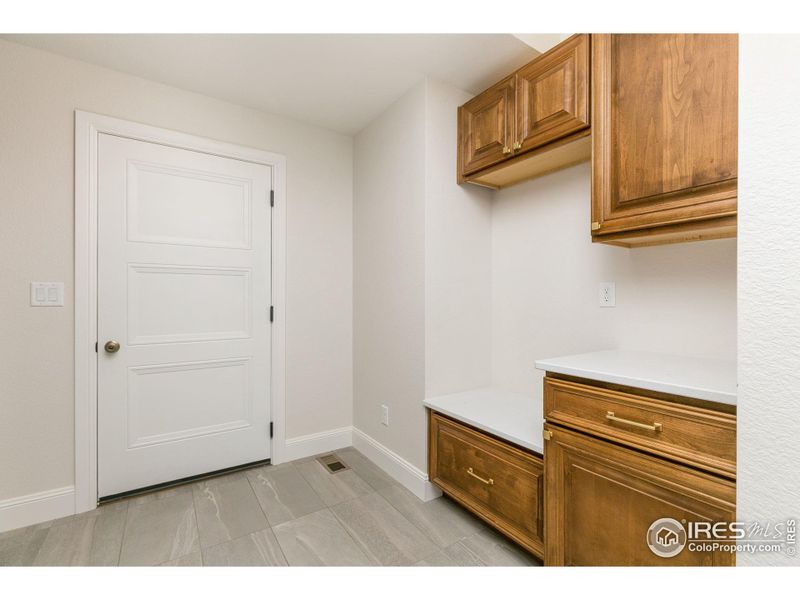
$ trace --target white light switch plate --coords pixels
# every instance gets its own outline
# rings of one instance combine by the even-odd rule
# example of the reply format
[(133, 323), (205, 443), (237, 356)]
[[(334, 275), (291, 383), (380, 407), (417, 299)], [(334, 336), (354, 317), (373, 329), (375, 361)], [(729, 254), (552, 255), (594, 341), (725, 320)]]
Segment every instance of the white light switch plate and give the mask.
[(64, 282), (30, 282), (30, 306), (64, 306)]
[(615, 282), (601, 282), (599, 288), (599, 305), (602, 307), (615, 307)]

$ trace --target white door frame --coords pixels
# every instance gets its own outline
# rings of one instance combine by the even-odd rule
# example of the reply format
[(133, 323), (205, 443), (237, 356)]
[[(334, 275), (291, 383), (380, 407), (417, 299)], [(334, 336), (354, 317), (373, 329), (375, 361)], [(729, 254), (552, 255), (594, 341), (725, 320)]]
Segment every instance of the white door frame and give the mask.
[(83, 111), (75, 111), (75, 255), (74, 260), (75, 340), (75, 513), (96, 509), (98, 496), (97, 479), (97, 384), (98, 354), (95, 348), (97, 341), (97, 208), (98, 204), (97, 183), (98, 136), (103, 133), (236, 159), (269, 166), (272, 170), (275, 205), (273, 210), (272, 245), (272, 303), (275, 308), (275, 319), (272, 325), (271, 382), (271, 419), (274, 424), (271, 456), (274, 463), (282, 463), (285, 450), (285, 372), (286, 260), (286, 161), (283, 155), (241, 146)]

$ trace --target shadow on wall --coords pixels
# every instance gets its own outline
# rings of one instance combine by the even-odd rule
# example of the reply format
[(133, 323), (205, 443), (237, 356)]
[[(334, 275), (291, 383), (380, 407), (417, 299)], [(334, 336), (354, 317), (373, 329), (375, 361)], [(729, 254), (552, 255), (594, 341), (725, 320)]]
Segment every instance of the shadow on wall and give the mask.
[[(590, 235), (590, 165), (586, 163), (495, 193), (492, 208), (492, 314), (493, 384), (520, 393), (540, 392), (540, 375), (533, 366), (535, 359), (612, 348), (734, 359), (736, 354), (736, 239), (730, 239), (630, 249), (591, 243)], [(616, 308), (599, 307), (599, 283), (608, 281), (616, 283)]]

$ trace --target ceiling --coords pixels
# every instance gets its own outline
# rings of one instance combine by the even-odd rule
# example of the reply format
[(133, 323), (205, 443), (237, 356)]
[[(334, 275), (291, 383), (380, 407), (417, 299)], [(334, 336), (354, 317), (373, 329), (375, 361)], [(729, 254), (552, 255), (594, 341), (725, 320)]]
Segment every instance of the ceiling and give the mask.
[(287, 116), (346, 134), (355, 134), (407, 91), (427, 76), (453, 85), (469, 92), (477, 93), (536, 56), (538, 52), (519, 38), (509, 34), (247, 34), (155, 34), (41, 35), (26, 34), (2, 36), (9, 40), (268, 112)]

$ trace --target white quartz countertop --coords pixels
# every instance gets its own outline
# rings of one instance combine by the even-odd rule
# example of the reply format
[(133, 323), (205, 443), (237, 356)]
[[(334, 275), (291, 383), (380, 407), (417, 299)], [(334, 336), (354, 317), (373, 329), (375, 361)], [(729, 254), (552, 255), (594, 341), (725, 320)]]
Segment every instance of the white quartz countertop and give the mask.
[(609, 350), (540, 360), (535, 363), (537, 369), (567, 375), (715, 402), (736, 405), (737, 395), (736, 362), (732, 360), (709, 359), (641, 352)]
[(430, 398), (424, 401), (424, 405), (436, 411), (537, 453), (543, 454), (543, 444), (542, 433), (543, 427), (542, 404), (531, 396), (503, 391), (491, 387)]

